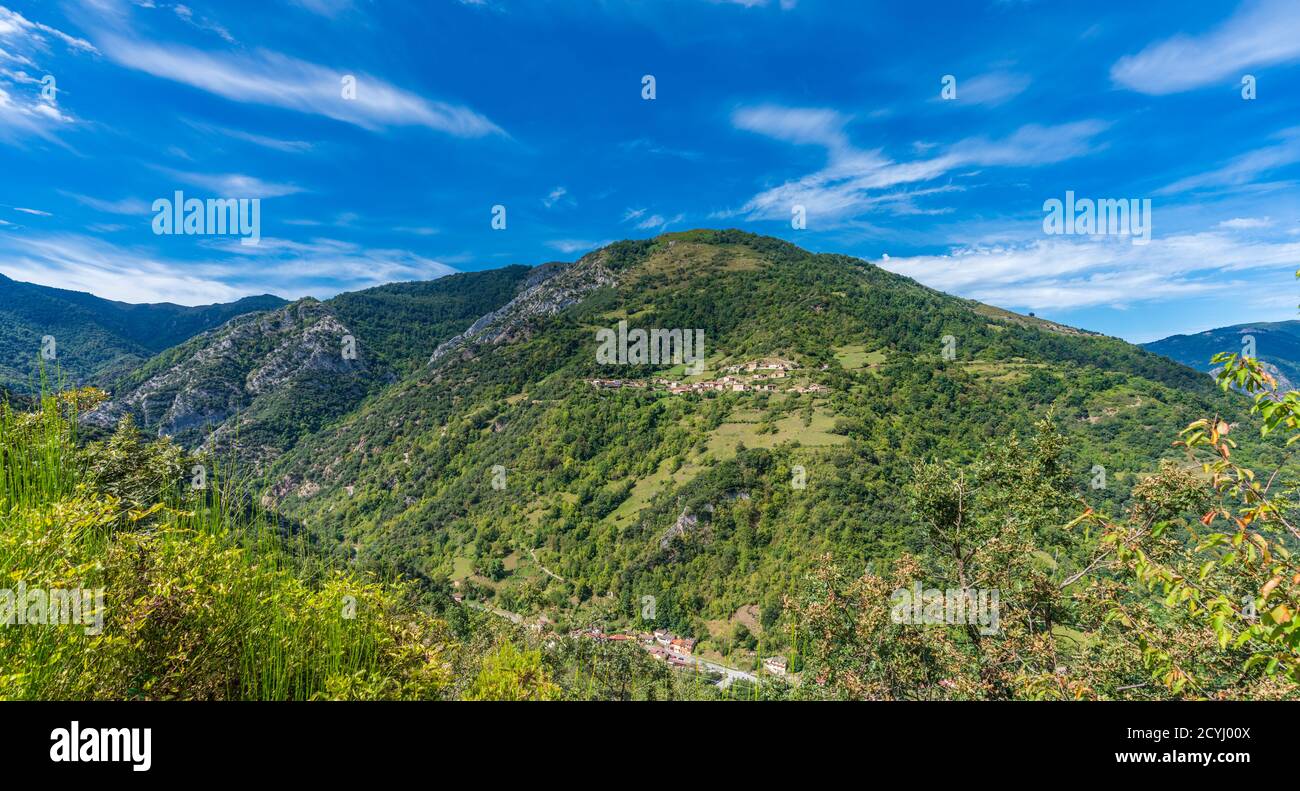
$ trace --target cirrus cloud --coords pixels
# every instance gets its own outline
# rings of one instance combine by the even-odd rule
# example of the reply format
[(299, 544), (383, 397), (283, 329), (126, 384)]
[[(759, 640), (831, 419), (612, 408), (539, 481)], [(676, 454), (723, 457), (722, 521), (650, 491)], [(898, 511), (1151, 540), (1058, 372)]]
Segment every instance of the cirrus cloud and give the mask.
[(1233, 16), (1216, 28), (1198, 36), (1181, 34), (1147, 46), (1138, 53), (1121, 58), (1111, 68), (1111, 78), (1119, 86), (1145, 94), (1162, 95), (1177, 93), (1239, 78), (1245, 69), (1300, 61), (1300, 5), (1292, 0), (1253, 0), (1243, 4)]
[[(505, 134), (495, 123), (467, 107), (429, 99), (393, 86), (382, 79), (361, 73), (354, 75), (261, 48), (250, 53), (208, 52), (184, 46), (154, 43), (108, 32), (96, 38), (106, 57), (122, 66), (187, 85), (235, 101), (268, 105), (327, 117), (374, 131), (397, 126), (419, 126), (456, 136), (469, 138)], [(355, 99), (342, 98), (343, 78), (350, 76), (356, 79)]]
[[(1154, 238), (1148, 245), (1136, 247), (1117, 237), (1053, 238), (1012, 243), (954, 247), (943, 254), (889, 257), (878, 264), (884, 269), (913, 278), (931, 287), (992, 304), (1038, 310), (1104, 306), (1125, 307), (1140, 303), (1221, 292), (1262, 274), (1270, 277), (1279, 270), (1288, 275), (1300, 264), (1300, 242), (1245, 239), (1227, 229)], [(1260, 296), (1272, 295), (1273, 289), (1258, 290)]]

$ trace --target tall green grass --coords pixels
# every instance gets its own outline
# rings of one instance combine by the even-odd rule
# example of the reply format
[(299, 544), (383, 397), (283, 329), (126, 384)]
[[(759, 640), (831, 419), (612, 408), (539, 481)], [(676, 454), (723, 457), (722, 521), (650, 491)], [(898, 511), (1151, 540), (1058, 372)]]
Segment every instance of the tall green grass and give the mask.
[[(448, 652), (455, 648), (441, 622), (408, 606), (401, 584), (384, 584), (336, 569), (302, 552), (291, 552), (279, 526), (246, 499), (238, 481), (213, 464), (205, 490), (190, 489), (181, 479), (161, 488), (150, 503), (130, 502), (108, 492), (96, 475), (95, 447), (78, 446), (76, 414), (95, 397), (87, 390), (42, 395), (38, 409), (28, 412), (0, 405), (0, 589), (104, 589), (103, 630), (90, 635), (83, 624), (0, 624), (0, 699), (202, 699), (437, 698), (449, 687)], [(131, 470), (136, 462), (152, 475), (167, 458), (155, 443), (124, 437), (113, 451), (142, 455), (117, 466)]]

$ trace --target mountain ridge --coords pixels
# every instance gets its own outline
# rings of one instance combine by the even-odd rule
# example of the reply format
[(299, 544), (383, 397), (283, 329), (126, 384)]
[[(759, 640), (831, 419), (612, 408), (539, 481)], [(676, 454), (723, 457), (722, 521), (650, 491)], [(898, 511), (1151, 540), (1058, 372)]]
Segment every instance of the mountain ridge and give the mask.
[[(127, 377), (90, 421), (101, 432), (125, 415), (208, 456), (250, 461), (259, 505), (336, 561), (531, 618), (544, 616), (562, 629), (595, 623), (631, 624), (647, 595), (657, 603), (657, 625), (727, 647), (736, 612), (760, 612), (763, 626), (779, 632), (784, 598), (828, 554), (858, 566), (924, 550), (924, 533), (904, 492), (917, 464), (933, 459), (970, 464), (989, 443), (1013, 445), (1050, 420), (1068, 437), (1068, 477), (1076, 483), (1080, 507), (1116, 508), (1158, 461), (1183, 458), (1168, 439), (1190, 422), (1212, 413), (1243, 420), (1245, 402), (1198, 371), (1118, 339), (948, 295), (858, 258), (807, 251), (783, 240), (732, 230), (695, 230), (609, 244), (574, 261), (464, 273), (432, 281), (388, 285), (235, 319), (154, 357)], [(598, 338), (624, 323), (631, 329), (703, 332), (706, 345), (698, 368), (672, 359), (612, 366), (600, 363)], [(1074, 542), (1046, 521), (1035, 541), (1047, 554), (1067, 553)], [(1243, 436), (1237, 452), (1248, 459), (1275, 453), (1269, 443)], [(356, 360), (338, 357), (346, 335), (355, 341)]]
[[(0, 273), (0, 386), (22, 393), (38, 392), (42, 361), (48, 376), (64, 376), (74, 384), (92, 382), (106, 384), (128, 373), (154, 355), (240, 315), (271, 309), (288, 303), (273, 295), (247, 296), (233, 302), (187, 307), (170, 303), (127, 303), (104, 299), (88, 293), (50, 287), (14, 280)], [(52, 348), (47, 345), (46, 337), (54, 339)]]
[(255, 468), (277, 455), (303, 435), (344, 414), (419, 362), (407, 346), (423, 337), (434, 343), (461, 329), (475, 317), (507, 298), (528, 269), (516, 266), (476, 273), (462, 273), (432, 280), (390, 284), (342, 294), (325, 301), (305, 298), (271, 311), (238, 317), (160, 354), (116, 382), (112, 398), (82, 418), (83, 426), (105, 432), (129, 413), (147, 431), (171, 436), (185, 447), (253, 462)]
[(1189, 334), (1178, 334), (1140, 345), (1144, 348), (1206, 373), (1214, 373), (1218, 367), (1210, 363), (1211, 357), (1220, 352), (1232, 352), (1256, 357), (1277, 380), (1283, 390), (1293, 389), (1300, 380), (1300, 319), (1274, 322), (1253, 322), (1231, 325)]

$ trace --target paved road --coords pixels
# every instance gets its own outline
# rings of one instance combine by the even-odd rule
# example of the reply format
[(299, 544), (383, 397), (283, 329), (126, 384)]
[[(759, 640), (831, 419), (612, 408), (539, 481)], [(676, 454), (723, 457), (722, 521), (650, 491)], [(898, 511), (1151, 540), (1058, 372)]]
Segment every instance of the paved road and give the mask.
[(681, 659), (693, 663), (700, 671), (718, 673), (724, 676), (719, 684), (720, 688), (725, 688), (736, 680), (743, 680), (755, 683), (759, 680), (755, 675), (722, 665), (695, 657), (679, 655)]
[(475, 609), (486, 611), (507, 619), (516, 624), (522, 624), (524, 620), (523, 616), (509, 611), (486, 606), (478, 602), (467, 599), (464, 599), (462, 603)]

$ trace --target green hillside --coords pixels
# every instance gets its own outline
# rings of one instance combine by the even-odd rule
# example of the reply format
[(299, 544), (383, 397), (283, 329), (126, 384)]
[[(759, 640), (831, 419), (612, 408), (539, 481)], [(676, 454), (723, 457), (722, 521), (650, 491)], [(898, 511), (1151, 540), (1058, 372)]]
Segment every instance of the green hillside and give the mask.
[(101, 299), (90, 294), (14, 281), (0, 274), (0, 387), (29, 394), (38, 390), (44, 338), (49, 337), (55, 342), (43, 359), (52, 376), (55, 371), (72, 383), (109, 382), (137, 367), (147, 359), (198, 334), (247, 313), (278, 308), (286, 301), (270, 295), (247, 297), (232, 303), (190, 307), (171, 304), (131, 304)]
[[(1089, 549), (1062, 527), (1085, 504), (1118, 508), (1139, 476), (1184, 453), (1170, 446), (1180, 428), (1208, 412), (1243, 417), (1245, 403), (1218, 390), (1210, 378), (1129, 344), (947, 296), (857, 259), (808, 253), (785, 242), (735, 231), (694, 231), (611, 245), (556, 273), (433, 354), (433, 361), (286, 453), (274, 466), (269, 500), (351, 563), (432, 581), (450, 579), (470, 596), (517, 613), (545, 616), (563, 626), (591, 622), (636, 625), (642, 596), (656, 598), (656, 625), (701, 638), (708, 650), (732, 652), (738, 613), (756, 612), (771, 651), (785, 651), (790, 620), (782, 603), (829, 553), (851, 569), (925, 551), (925, 533), (905, 492), (919, 461), (972, 465), (988, 447), (1034, 436), (1036, 422), (1049, 417), (1067, 441), (1053, 520), (1033, 527), (1038, 554), (1068, 572)], [(692, 377), (673, 365), (600, 366), (596, 361), (596, 330), (615, 327), (621, 318), (633, 327), (704, 329), (708, 370)], [(783, 380), (754, 380), (774, 389), (673, 394), (653, 380), (710, 381), (729, 366), (779, 358), (798, 364)], [(1244, 458), (1279, 459), (1273, 447), (1242, 437)], [(588, 379), (613, 378), (643, 382), (646, 387), (597, 388)], [(1105, 488), (1093, 488), (1096, 466), (1105, 468)], [(792, 484), (802, 466), (805, 488)]]
[[(91, 389), (14, 404), (0, 415), (11, 529), (0, 547), (18, 578), (60, 583), (77, 568), (130, 592), (106, 626), (113, 652), (75, 630), (34, 641), (0, 639), (0, 653), (23, 672), (0, 680), (0, 697), (423, 698), (501, 699), (840, 698), (889, 699), (1295, 697), (1300, 676), (1300, 570), (1294, 566), (1296, 469), (1279, 436), (1300, 432), (1300, 401), (1274, 393), (1254, 360), (1231, 360), (1221, 381), (1116, 339), (942, 294), (853, 257), (810, 253), (780, 240), (734, 231), (693, 231), (613, 244), (570, 264), (515, 267), (392, 286), (240, 316), (165, 351), (118, 381), (112, 399)], [(980, 596), (979, 621), (899, 615), (898, 595)], [(637, 329), (691, 335), (684, 360), (636, 350)], [(98, 687), (59, 671), (66, 655), (97, 665)], [(135, 608), (156, 600), (178, 609), (179, 621)], [(190, 484), (196, 463), (212, 473), (207, 489)], [(352, 623), (353, 598), (380, 610)]]

